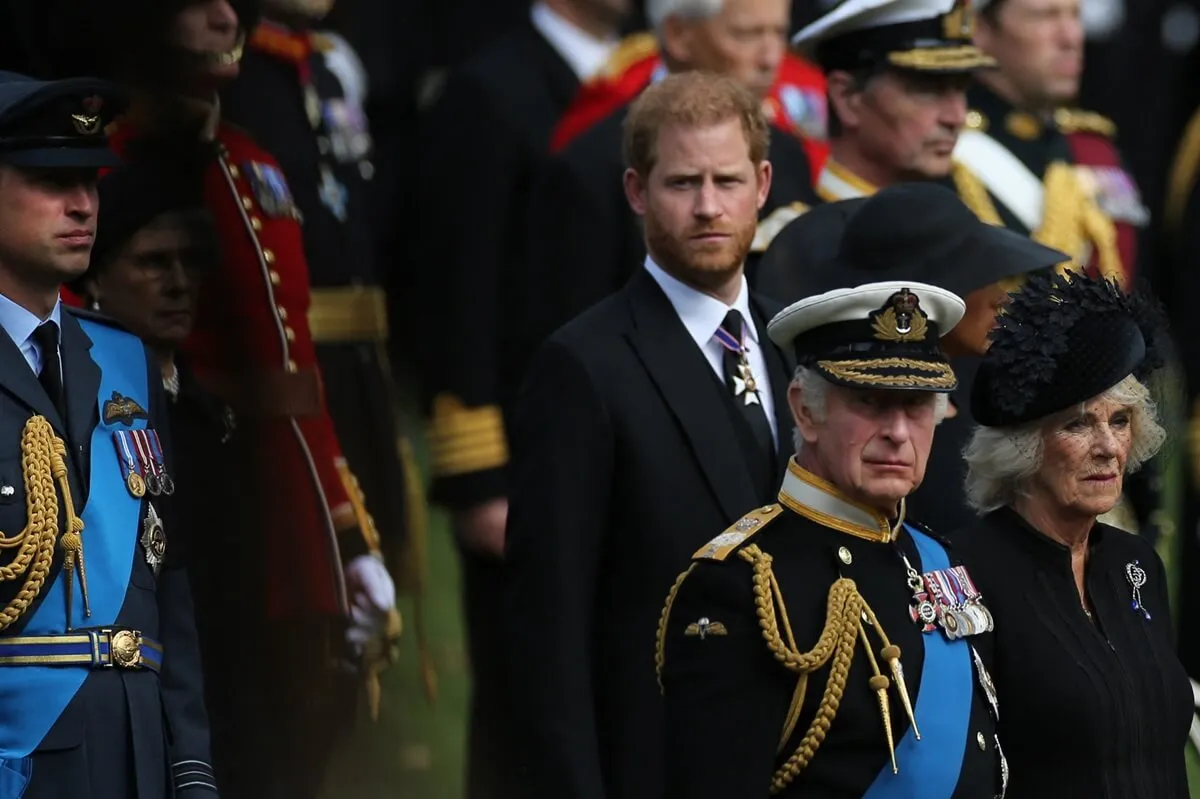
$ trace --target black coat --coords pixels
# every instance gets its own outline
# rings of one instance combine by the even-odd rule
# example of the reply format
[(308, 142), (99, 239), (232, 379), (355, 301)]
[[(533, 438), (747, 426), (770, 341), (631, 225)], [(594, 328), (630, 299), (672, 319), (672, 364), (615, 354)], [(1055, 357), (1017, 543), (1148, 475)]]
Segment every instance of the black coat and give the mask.
[[(558, 327), (622, 286), (646, 254), (640, 222), (628, 204), (623, 187), (622, 125), (629, 109), (626, 105), (572, 141), (563, 151), (547, 161), (534, 188), (529, 215), (528, 289), (524, 293), (526, 347), (536, 347)], [(816, 203), (808, 160), (800, 142), (793, 136), (773, 128), (767, 157), (773, 166), (772, 186), (759, 218), (793, 202)]]
[[(662, 799), (662, 710), (653, 671), (652, 644), (666, 590), (691, 552), (748, 508), (771, 499), (784, 463), (768, 487), (749, 478), (748, 424), (736, 414), (733, 401), (652, 276), (640, 269), (625, 287), (556, 333), (538, 352), (516, 408), (507, 550), (508, 644), (515, 706), (524, 714), (521, 739), (530, 758), (532, 783), (525, 795), (585, 799)], [(789, 374), (783, 355), (763, 337), (783, 454), (789, 452), (791, 421), (785, 397)], [(753, 298), (756, 325), (761, 333), (773, 308)]]
[[(135, 530), (84, 529), (84, 565), (94, 575), (103, 561), (88, 562), (88, 539), (103, 532), (140, 538), (151, 503), (163, 519), (167, 543), (165, 560), (157, 577), (149, 564), (142, 543), (135, 544), (127, 591), (113, 627), (132, 628), (163, 644), (163, 668), (159, 675), (148, 669), (94, 668), (32, 754), (32, 777), (25, 799), (71, 796), (120, 799), (170, 797), (174, 776), (175, 797), (211, 796), (212, 774), (200, 662), (192, 613), (192, 601), (179, 539), (173, 540), (174, 514), (169, 498), (145, 496)], [(111, 324), (89, 314), (64, 308), (61, 318), (61, 348), (67, 415), (64, 425), (20, 351), (8, 335), (0, 333), (0, 443), (5, 454), (0, 460), (0, 482), (15, 489), (0, 500), (0, 528), (10, 535), (23, 529), (28, 518), (20, 455), (22, 430), (30, 416), (44, 415), (67, 445), (65, 463), (75, 511), (82, 514), (86, 505), (106, 502), (106, 497), (92, 493), (92, 434), (98, 428), (123, 429), (120, 422), (102, 420), (97, 402), (102, 372), (91, 354), (93, 342), (76, 319), (76, 315)], [(136, 371), (144, 368), (149, 387), (149, 427), (158, 431), (170, 462), (171, 444), (158, 365), (148, 351), (137, 344), (146, 361), (129, 366)], [(20, 635), (62, 571), (61, 548), (56, 546), (53, 566), (33, 606), (0, 636)], [(117, 472), (121, 467), (110, 442), (97, 462)], [(16, 583), (5, 583), (1, 600), (5, 605), (16, 592)], [(74, 628), (88, 628), (87, 618), (73, 618)]]
[[(955, 543), (972, 565), (977, 583), (996, 619), (995, 679), (1000, 698), (1000, 732), (1012, 771), (1009, 799), (1084, 797), (1091, 799), (1184, 799), (1189, 795), (1184, 760), (1193, 701), (1187, 677), (1175, 653), (1165, 571), (1155, 550), (1141, 538), (1102, 524), (1093, 525), (1089, 545), (1085, 587), (1097, 622), (1093, 626), (1082, 609), (1067, 548), (1043, 535), (1011, 510), (1001, 508), (955, 536)], [(1150, 618), (1132, 607), (1132, 584), (1125, 573), (1127, 565), (1135, 563), (1146, 573), (1140, 599)]]
[[(527, 284), (526, 234), (530, 192), (535, 173), (546, 156), (553, 127), (580, 86), (574, 71), (542, 35), (527, 20), (452, 72), (442, 95), (422, 120), (420, 154), (420, 236), (424, 251), (414, 279), (425, 313), (420, 313), (428, 396), (451, 396), (469, 408), (509, 409), (533, 350), (520, 335), (523, 304), (519, 293)], [(434, 452), (434, 497), (452, 507), (466, 507), (504, 494), (503, 453), (498, 451), (491, 465), (472, 464), (465, 469)]]

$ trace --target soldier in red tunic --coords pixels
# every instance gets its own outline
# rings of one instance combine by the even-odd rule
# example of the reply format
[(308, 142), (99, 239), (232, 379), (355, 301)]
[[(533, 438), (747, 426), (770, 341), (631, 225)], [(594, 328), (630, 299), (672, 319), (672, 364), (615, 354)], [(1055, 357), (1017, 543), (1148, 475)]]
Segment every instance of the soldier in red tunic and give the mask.
[(195, 330), (181, 350), (202, 386), (233, 408), (250, 457), (246, 463), (229, 463), (258, 498), (253, 523), (263, 534), (268, 559), (262, 564), (265, 602), (249, 603), (244, 616), (231, 623), (261, 625), (264, 648), (254, 672), (264, 675), (265, 719), (247, 720), (266, 724), (262, 751), (245, 754), (262, 760), (262, 784), (238, 787), (248, 796), (317, 796), (323, 781), (324, 767), (355, 709), (355, 693), (366, 650), (395, 629), (393, 583), (379, 556), (378, 538), (355, 480), (343, 458), (325, 402), (325, 391), (309, 324), (310, 280), (301, 232), (302, 217), (276, 159), (245, 132), (222, 121), (216, 95), (219, 86), (236, 77), (253, 12), (244, 1), (237, 9), (229, 0), (172, 1), (127, 0), (140, 5), (140, 47), (127, 53), (128, 80), (136, 86), (130, 110), (113, 133), (113, 145), (128, 160), (172, 150), (207, 153), (202, 176), (204, 200), (216, 223), (222, 264), (201, 291)]

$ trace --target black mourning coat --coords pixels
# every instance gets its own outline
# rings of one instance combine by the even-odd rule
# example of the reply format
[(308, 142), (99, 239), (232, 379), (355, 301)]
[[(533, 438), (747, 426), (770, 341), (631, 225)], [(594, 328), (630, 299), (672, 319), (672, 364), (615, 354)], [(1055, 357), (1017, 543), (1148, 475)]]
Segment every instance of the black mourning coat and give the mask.
[[(746, 422), (653, 277), (640, 268), (626, 286), (556, 333), (538, 352), (516, 409), (507, 557), (508, 647), (515, 705), (523, 714), (522, 738), (531, 756), (529, 795), (588, 799), (662, 799), (662, 709), (653, 670), (652, 647), (665, 593), (692, 552), (746, 510), (773, 497), (790, 447), (792, 423), (785, 397), (789, 374), (784, 357), (762, 334), (782, 449), (777, 473), (759, 482), (748, 464), (761, 464)], [(752, 297), (753, 319), (761, 335), (774, 307)]]

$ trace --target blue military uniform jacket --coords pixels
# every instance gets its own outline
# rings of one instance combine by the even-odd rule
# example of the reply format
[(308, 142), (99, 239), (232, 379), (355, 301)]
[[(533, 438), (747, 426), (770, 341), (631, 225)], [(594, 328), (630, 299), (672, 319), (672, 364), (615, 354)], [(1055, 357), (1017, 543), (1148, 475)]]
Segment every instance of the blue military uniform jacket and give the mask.
[[(60, 414), (11, 335), (0, 335), (0, 531), (9, 542), (25, 533), (24, 545), (0, 550), (0, 799), (52, 797), (142, 799), (215, 795), (191, 598), (178, 546), (172, 543), (170, 497), (163, 493), (138, 496), (129, 487), (118, 435), (141, 429), (159, 431), (162, 452), (169, 452), (163, 395), (157, 365), (139, 340), (97, 316), (62, 307), (59, 315), (65, 418)], [(68, 565), (72, 512), (81, 519), (82, 567)], [(54, 439), (62, 443), (59, 460), (52, 455)], [(34, 554), (24, 571), (20, 562), (27, 551)], [(56, 459), (62, 465), (58, 474), (50, 473)], [(169, 476), (170, 463), (159, 453)]]

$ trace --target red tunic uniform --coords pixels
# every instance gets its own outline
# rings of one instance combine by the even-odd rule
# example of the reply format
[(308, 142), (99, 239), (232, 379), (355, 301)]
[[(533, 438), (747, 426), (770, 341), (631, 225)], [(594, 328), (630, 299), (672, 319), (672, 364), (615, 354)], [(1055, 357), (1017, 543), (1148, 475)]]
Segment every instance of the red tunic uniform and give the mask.
[[(582, 133), (632, 100), (663, 71), (664, 67), (652, 33), (639, 33), (626, 38), (598, 74), (583, 85), (552, 133), (550, 150), (557, 153)], [(770, 121), (778, 128), (792, 132), (802, 139), (812, 166), (811, 174), (818, 175), (828, 153), (826, 134), (826, 85), (823, 73), (816, 67), (791, 53), (784, 56), (775, 84), (764, 101), (764, 109)]]
[[(307, 318), (310, 300), (309, 274), (302, 243), (299, 217), (275, 159), (243, 132), (223, 123), (216, 129), (217, 157), (204, 171), (204, 198), (217, 227), (221, 265), (202, 288), (195, 328), (181, 352), (201, 383), (234, 408), (253, 463), (228, 465), (243, 472), (259, 498), (256, 519), (264, 533), (269, 555), (265, 577), (268, 618), (344, 615), (347, 605), (341, 558), (366, 550), (346, 483), (348, 475), (328, 412)], [(111, 145), (121, 153), (137, 133), (122, 127), (111, 136)]]

